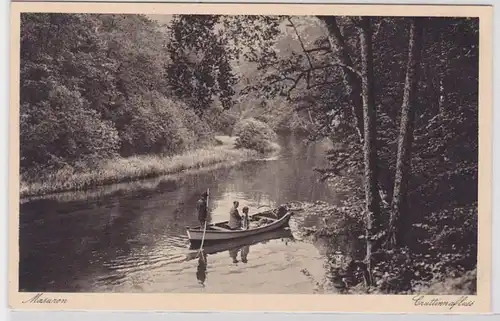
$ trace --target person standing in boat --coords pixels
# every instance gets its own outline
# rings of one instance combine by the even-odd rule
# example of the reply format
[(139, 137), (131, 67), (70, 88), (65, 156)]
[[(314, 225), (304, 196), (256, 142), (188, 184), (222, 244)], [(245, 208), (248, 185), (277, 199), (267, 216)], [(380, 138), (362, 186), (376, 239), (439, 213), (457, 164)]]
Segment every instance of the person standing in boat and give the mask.
[(229, 223), (228, 224), (230, 229), (233, 230), (241, 229), (242, 225), (242, 218), (239, 213), (238, 209), (239, 203), (238, 201), (233, 201), (233, 206), (230, 211)]
[(209, 217), (207, 200), (208, 198), (208, 192), (206, 191), (204, 192), (203, 192), (200, 198), (197, 203), (197, 207), (198, 219), (200, 223), (202, 228), (205, 226), (205, 221), (208, 225), (210, 220)]

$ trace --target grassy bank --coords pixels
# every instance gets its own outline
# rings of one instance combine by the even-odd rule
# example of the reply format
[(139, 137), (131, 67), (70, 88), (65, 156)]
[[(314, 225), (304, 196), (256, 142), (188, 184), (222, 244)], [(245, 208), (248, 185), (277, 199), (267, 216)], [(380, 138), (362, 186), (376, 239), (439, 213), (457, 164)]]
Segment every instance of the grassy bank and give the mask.
[(247, 149), (236, 149), (234, 145), (235, 137), (216, 136), (218, 146), (198, 149), (174, 156), (166, 157), (153, 155), (149, 156), (139, 156), (127, 158), (119, 158), (105, 161), (94, 168), (90, 168), (83, 172), (77, 171), (73, 168), (69, 167), (44, 175), (42, 180), (38, 177), (21, 177), (20, 194), (21, 198), (70, 191), (86, 190), (99, 186), (132, 181), (180, 173), (187, 170), (198, 169), (218, 164), (239, 162), (255, 158), (260, 155), (255, 151)]

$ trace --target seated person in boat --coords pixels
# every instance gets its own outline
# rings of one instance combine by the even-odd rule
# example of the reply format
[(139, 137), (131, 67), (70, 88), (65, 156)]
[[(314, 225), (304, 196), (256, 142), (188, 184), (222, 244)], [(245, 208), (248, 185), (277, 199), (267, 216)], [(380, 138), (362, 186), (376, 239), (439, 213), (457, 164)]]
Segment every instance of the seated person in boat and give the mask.
[(243, 223), (242, 221), (243, 229), (245, 230), (249, 229), (249, 215), (248, 217), (249, 208), (246, 206), (242, 208), (243, 216)]
[(285, 206), (280, 206), (277, 211), (277, 215), (276, 213), (278, 219), (280, 219), (287, 214), (288, 211), (287, 210)]
[(233, 230), (241, 229), (242, 225), (242, 218), (239, 213), (238, 208), (239, 204), (238, 200), (233, 202), (233, 207), (231, 208), (229, 221), (228, 224), (230, 229)]
[(210, 220), (211, 219), (209, 219), (207, 203), (208, 194), (205, 190), (205, 192), (203, 192), (200, 198), (197, 203), (197, 209), (198, 219), (202, 228), (204, 228), (205, 223), (206, 221), (208, 225)]

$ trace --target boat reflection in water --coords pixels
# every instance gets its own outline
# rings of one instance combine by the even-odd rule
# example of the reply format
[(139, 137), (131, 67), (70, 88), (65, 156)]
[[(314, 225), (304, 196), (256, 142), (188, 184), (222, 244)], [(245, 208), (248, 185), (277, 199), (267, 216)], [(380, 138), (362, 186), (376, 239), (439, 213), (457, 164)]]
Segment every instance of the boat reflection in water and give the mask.
[(232, 249), (229, 250), (229, 254), (233, 261), (231, 262), (236, 263), (238, 263), (238, 254), (240, 251), (240, 254), (241, 262), (246, 263), (248, 262), (247, 257), (249, 253), (249, 251), (250, 245), (247, 245), (240, 248), (236, 248)]
[[(205, 247), (200, 251), (199, 249), (191, 252), (187, 255), (186, 260), (187, 261), (198, 259), (198, 262), (196, 276), (199, 284), (201, 284), (204, 288), (207, 274), (208, 255), (214, 254), (226, 251), (228, 251), (229, 255), (232, 260), (232, 263), (238, 263), (238, 252), (242, 263), (247, 263), (250, 250), (250, 246), (261, 243), (265, 243), (271, 240), (280, 239), (287, 243), (295, 240), (289, 227), (283, 228), (269, 232), (234, 240), (223, 242), (216, 244), (213, 243)], [(192, 245), (190, 249), (194, 250)]]

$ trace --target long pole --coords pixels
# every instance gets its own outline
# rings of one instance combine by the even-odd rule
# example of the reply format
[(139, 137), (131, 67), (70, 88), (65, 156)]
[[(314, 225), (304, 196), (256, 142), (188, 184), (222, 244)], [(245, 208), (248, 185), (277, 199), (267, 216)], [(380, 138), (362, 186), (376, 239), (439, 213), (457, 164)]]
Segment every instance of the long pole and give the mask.
[(207, 189), (207, 205), (206, 203), (207, 209), (207, 215), (205, 219), (204, 228), (202, 239), (201, 245), (197, 256), (200, 255), (203, 249), (204, 242), (206, 231), (208, 216), (208, 204), (209, 198), (210, 192), (209, 194), (209, 189)]

